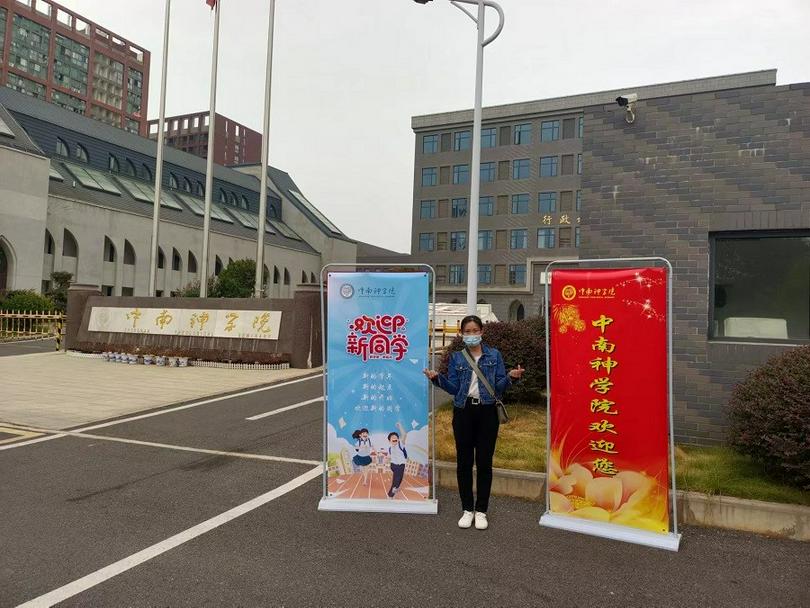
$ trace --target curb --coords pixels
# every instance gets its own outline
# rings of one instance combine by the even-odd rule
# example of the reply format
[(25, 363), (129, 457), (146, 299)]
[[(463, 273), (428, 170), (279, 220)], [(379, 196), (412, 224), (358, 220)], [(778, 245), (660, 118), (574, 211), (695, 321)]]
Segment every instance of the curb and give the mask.
[[(679, 524), (695, 525), (750, 532), (781, 538), (810, 542), (810, 507), (728, 497), (707, 495), (702, 493), (677, 491)], [(492, 494), (521, 498), (541, 503), (545, 502), (545, 473), (493, 468)], [(435, 461), (437, 485), (457, 490), (456, 469), (455, 462)]]

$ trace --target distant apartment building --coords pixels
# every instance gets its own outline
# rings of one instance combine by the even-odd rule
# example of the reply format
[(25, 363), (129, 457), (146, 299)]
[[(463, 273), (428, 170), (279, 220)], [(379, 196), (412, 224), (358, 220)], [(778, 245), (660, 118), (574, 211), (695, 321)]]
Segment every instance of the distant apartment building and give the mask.
[(146, 134), (150, 52), (54, 2), (43, 0), (0, 0), (0, 84), (133, 133)]
[[(245, 164), (261, 163), (261, 134), (220, 114), (215, 114), (214, 141), (214, 163), (227, 166)], [(165, 144), (203, 158), (207, 158), (208, 142), (210, 130), (208, 111), (197, 113), (167, 117), (165, 125)], [(149, 138), (157, 140), (159, 120), (150, 120), (149, 125)]]

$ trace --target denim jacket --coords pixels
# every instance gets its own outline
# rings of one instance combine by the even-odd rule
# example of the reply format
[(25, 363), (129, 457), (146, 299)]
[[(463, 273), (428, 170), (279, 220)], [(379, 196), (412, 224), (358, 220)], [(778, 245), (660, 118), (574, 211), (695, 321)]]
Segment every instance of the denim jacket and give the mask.
[[(472, 377), (474, 373), (461, 351), (453, 351), (449, 360), (447, 374), (440, 374), (431, 382), (453, 396), (454, 407), (463, 408), (466, 402)], [(506, 371), (504, 361), (501, 354), (497, 349), (482, 345), (482, 355), (478, 361), (478, 366), (494, 390), (499, 399), (507, 389), (513, 383)], [(481, 402), (485, 404), (494, 404), (495, 400), (478, 378), (478, 385)]]

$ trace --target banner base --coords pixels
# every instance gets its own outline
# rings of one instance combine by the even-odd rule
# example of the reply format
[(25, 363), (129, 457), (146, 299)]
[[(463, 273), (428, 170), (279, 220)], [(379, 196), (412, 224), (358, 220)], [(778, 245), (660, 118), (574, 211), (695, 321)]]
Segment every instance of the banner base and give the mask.
[(368, 512), (373, 513), (382, 513), (386, 512), (395, 513), (428, 514), (438, 514), (438, 500), (412, 501), (369, 499), (347, 499), (324, 497), (318, 502), (318, 511)]
[(678, 552), (681, 535), (672, 533), (662, 534), (615, 524), (592, 521), (575, 517), (546, 513), (541, 516), (539, 523), (542, 526), (570, 531), (657, 548)]

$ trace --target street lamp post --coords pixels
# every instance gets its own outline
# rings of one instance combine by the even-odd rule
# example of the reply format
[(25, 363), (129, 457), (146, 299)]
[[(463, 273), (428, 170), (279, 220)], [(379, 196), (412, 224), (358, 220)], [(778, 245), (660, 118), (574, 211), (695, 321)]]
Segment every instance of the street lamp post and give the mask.
[[(503, 29), (505, 19), (503, 9), (493, 0), (449, 0), (452, 4), (469, 16), (477, 25), (478, 35), (476, 49), (477, 62), (476, 67), (475, 99), (473, 123), (471, 171), (471, 191), (469, 209), (467, 288), (467, 312), (474, 315), (477, 311), (478, 263), (478, 232), (480, 185), (480, 174), (483, 73), (484, 48), (496, 39)], [(493, 7), (499, 14), (499, 25), (491, 36), (485, 38), (485, 7)], [(477, 17), (460, 4), (478, 5)], [(421, 5), (433, 0), (413, 0)]]

